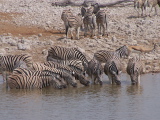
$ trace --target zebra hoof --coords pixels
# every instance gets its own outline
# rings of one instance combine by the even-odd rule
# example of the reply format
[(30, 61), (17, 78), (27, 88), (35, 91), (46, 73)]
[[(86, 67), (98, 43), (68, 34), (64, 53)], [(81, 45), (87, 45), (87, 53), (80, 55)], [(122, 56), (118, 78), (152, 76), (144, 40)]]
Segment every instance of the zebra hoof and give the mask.
[(121, 85), (121, 82), (120, 81), (116, 81), (117, 86), (118, 85)]

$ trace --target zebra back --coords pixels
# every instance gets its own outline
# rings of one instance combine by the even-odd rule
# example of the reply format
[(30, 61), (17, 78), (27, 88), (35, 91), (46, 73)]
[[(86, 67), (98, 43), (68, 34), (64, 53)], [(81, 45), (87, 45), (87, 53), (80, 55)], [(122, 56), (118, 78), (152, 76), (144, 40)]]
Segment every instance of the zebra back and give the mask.
[(42, 83), (41, 85), (42, 81), (39, 76), (30, 76), (26, 75), (22, 74), (24, 75), (20, 74), (12, 74), (12, 75), (8, 77), (7, 84), (10, 88), (11, 89), (15, 89), (13, 88), (20, 89), (25, 89), (38, 88), (42, 88)]
[(84, 61), (82, 62), (88, 64), (88, 61), (83, 53), (77, 48), (68, 48), (60, 46), (53, 46), (55, 47), (51, 47), (48, 51), (48, 55), (47, 58), (50, 57), (55, 59), (66, 60), (73, 60), (78, 59), (82, 61)]
[[(54, 84), (56, 88), (62, 88), (62, 86), (60, 82), (62, 79), (59, 79), (58, 75), (52, 74), (50, 72), (46, 71), (33, 71), (28, 69), (22, 68), (18, 68), (14, 70), (12, 74), (15, 75), (15, 74), (19, 75), (26, 76), (33, 78), (35, 77), (33, 76), (37, 76), (37, 79), (39, 76), (39, 79), (43, 80), (41, 81), (42, 83), (42, 88), (48, 86), (52, 85)], [(30, 80), (29, 78), (25, 78), (28, 80), (28, 79)]]
[(17, 66), (18, 68), (20, 64), (24, 62), (25, 63), (27, 67), (31, 67), (32, 63), (32, 57), (30, 55), (26, 54), (23, 54), (19, 55), (10, 55), (0, 56), (0, 67), (2, 71), (7, 71), (12, 72)]

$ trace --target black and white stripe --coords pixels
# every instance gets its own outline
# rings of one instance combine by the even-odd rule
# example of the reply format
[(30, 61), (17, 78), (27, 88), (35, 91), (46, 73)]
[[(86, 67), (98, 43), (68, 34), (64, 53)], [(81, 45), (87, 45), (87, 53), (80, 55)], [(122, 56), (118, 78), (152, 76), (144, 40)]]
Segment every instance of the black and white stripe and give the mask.
[(101, 79), (103, 72), (104, 71), (102, 66), (97, 60), (93, 59), (90, 61), (89, 61), (87, 70), (86, 74), (87, 73), (89, 77), (91, 77), (92, 80), (93, 78), (94, 83), (100, 83), (98, 84), (102, 85), (102, 80)]
[(9, 73), (10, 75), (11, 71), (12, 73), (14, 69), (21, 66), (26, 67), (31, 67), (32, 63), (32, 57), (30, 55), (26, 54), (23, 54), (19, 55), (0, 55), (0, 71), (2, 74), (5, 81)]
[(47, 62), (50, 58), (62, 60), (73, 60), (78, 59), (82, 61), (83, 63), (83, 65), (85, 68), (86, 69), (88, 65), (88, 60), (87, 60), (85, 55), (77, 48), (68, 48), (60, 46), (55, 46), (51, 47), (48, 51)]
[(49, 72), (45, 71), (44, 72), (42, 71), (33, 71), (23, 68), (18, 68), (13, 71), (13, 74), (10, 75), (7, 80), (7, 87), (11, 88), (9, 89), (15, 89), (13, 88), (20, 89), (27, 89), (38, 88), (40, 89), (54, 84), (55, 87), (60, 89), (63, 88), (63, 87), (59, 81), (60, 80), (57, 80), (55, 76)]
[(33, 63), (33, 70), (40, 71), (50, 71), (52, 74), (57, 75), (58, 75), (66, 81), (66, 82), (74, 87), (78, 86), (77, 85), (77, 83), (74, 77), (70, 76), (72, 75), (62, 70), (58, 69), (54, 67), (52, 67), (52, 68), (47, 66), (42, 63)]
[(61, 19), (62, 19), (64, 23), (66, 36), (67, 36), (68, 28), (68, 18), (71, 16), (73, 16), (73, 14), (71, 10), (72, 9), (67, 9), (69, 10), (63, 10), (61, 15)]
[(143, 64), (141, 60), (139, 59), (141, 58), (134, 57), (132, 58), (130, 58), (128, 62), (126, 72), (127, 70), (128, 75), (130, 75), (131, 80), (132, 84), (140, 84), (140, 75), (142, 74), (143, 70)]
[[(107, 36), (108, 34), (108, 20), (105, 10), (99, 10), (96, 14), (96, 21), (98, 28), (98, 34), (102, 35), (101, 34), (104, 36), (107, 32)], [(103, 32), (102, 34), (102, 30), (103, 28)]]
[(111, 59), (113, 60), (108, 60), (105, 65), (104, 68), (104, 72), (108, 77), (111, 84), (119, 84), (117, 85), (121, 84), (120, 79), (120, 75), (122, 68), (120, 61), (115, 59)]
[(130, 52), (130, 51), (125, 44), (124, 46), (123, 46), (119, 48), (115, 51), (112, 51), (100, 50), (95, 53), (94, 52), (94, 56), (99, 62), (104, 63), (105, 63), (109, 60), (114, 59), (112, 58), (119, 60), (117, 59), (126, 58), (129, 56)]
[(92, 6), (90, 7), (87, 9), (86, 8), (86, 13), (85, 11), (83, 20), (84, 28), (84, 36), (88, 35), (87, 34), (87, 32), (90, 32), (92, 37), (93, 36), (95, 35), (96, 23), (96, 18), (94, 12), (93, 14), (94, 7)]
[(85, 85), (86, 86), (90, 85), (89, 84), (89, 82), (84, 75), (83, 75), (78, 71), (77, 70), (66, 65), (64, 65), (51, 61), (47, 61), (49, 62), (45, 62), (44, 65), (45, 65), (52, 68), (57, 68), (55, 69), (61, 70), (68, 73), (69, 74), (70, 74), (75, 77), (75, 79), (79, 80), (81, 84)]

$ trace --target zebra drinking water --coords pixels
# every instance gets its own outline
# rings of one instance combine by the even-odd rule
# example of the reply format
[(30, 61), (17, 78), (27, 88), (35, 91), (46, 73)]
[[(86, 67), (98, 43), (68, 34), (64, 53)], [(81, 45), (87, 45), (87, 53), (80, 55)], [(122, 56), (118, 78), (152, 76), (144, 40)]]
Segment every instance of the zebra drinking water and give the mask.
[(129, 75), (130, 75), (131, 81), (133, 85), (136, 84), (140, 84), (140, 75), (142, 74), (143, 70), (143, 64), (141, 60), (139, 59), (141, 58), (134, 57), (132, 58), (130, 58), (127, 65), (127, 69), (126, 70)]

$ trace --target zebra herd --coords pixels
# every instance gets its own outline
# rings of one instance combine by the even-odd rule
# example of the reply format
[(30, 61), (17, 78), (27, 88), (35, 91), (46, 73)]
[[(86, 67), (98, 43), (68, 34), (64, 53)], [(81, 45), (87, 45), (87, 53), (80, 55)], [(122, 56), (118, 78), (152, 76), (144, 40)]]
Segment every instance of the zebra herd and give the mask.
[[(105, 34), (108, 35), (108, 21), (106, 13), (104, 10), (100, 10), (99, 4), (97, 3), (93, 5), (89, 5), (86, 7), (82, 7), (81, 9), (81, 13), (77, 14), (79, 15), (74, 15), (71, 9), (65, 10), (64, 9), (61, 15), (61, 19), (63, 20), (65, 28), (66, 37), (69, 38), (69, 32), (70, 30), (71, 39), (79, 39), (79, 35), (80, 29), (81, 27), (81, 30), (84, 30), (84, 36), (87, 36), (89, 32), (90, 34), (91, 32), (90, 36), (92, 37), (96, 35), (96, 25), (98, 28), (98, 34), (102, 35), (104, 36)], [(76, 32), (76, 37), (74, 37), (73, 32), (74, 29)], [(103, 28), (103, 33), (102, 31)]]
[[(125, 45), (114, 51), (110, 51), (100, 50), (95, 53), (92, 59), (88, 61), (84, 52), (83, 52), (78, 48), (70, 48), (59, 46), (53, 46), (48, 50), (48, 54), (46, 58), (46, 61), (42, 63), (38, 62), (33, 62), (32, 56), (30, 54), (12, 55), (0, 55), (0, 73), (2, 73), (3, 78), (6, 83), (6, 87), (11, 89), (15, 88), (16, 89), (25, 89), (38, 88), (40, 89), (49, 86), (53, 86), (59, 89), (65, 88), (69, 85), (74, 86), (72, 87), (77, 87), (77, 80), (81, 85), (87, 86), (90, 84), (90, 80), (88, 78), (92, 79), (94, 84), (98, 84), (102, 85), (103, 83), (102, 78), (102, 74), (105, 73), (108, 77), (111, 84), (117, 84), (117, 85), (121, 84), (120, 76), (122, 69), (121, 60), (129, 57), (130, 51), (126, 45)], [(138, 58), (134, 57), (129, 60), (127, 67), (127, 72), (130, 76), (132, 84), (139, 84), (140, 80), (140, 75), (142, 72), (143, 66), (141, 60)], [(103, 67), (102, 63), (106, 63)]]

